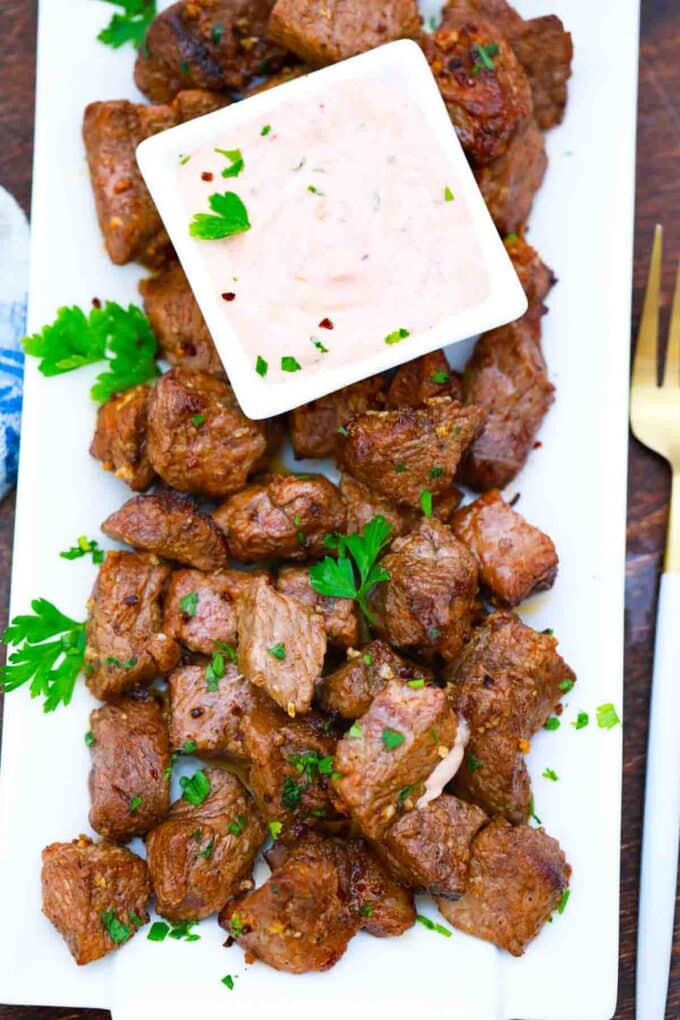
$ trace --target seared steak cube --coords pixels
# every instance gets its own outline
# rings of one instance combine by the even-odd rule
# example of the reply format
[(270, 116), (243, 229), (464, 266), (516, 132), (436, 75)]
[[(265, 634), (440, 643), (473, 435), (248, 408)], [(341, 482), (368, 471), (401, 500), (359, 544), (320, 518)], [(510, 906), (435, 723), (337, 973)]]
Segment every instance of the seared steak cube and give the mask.
[(448, 756), (454, 746), (458, 727), (457, 719), (443, 691), (434, 687), (413, 688), (397, 680), (391, 680), (373, 700), (369, 709), (338, 743), (334, 760), (336, 775), (332, 780), (334, 789), (340, 801), (350, 812), (364, 835), (372, 839), (381, 839), (396, 816), (408, 792), (423, 792), (424, 785), (439, 763)]
[(104, 837), (119, 842), (126, 842), (133, 837), (143, 835), (166, 816), (170, 805), (169, 773), (170, 755), (167, 726), (157, 701), (122, 698), (93, 711), (90, 716), (92, 766), (89, 779), (91, 803), (89, 822), (93, 829)]
[(230, 498), (214, 512), (213, 518), (226, 535), (231, 556), (244, 563), (251, 563), (270, 558), (293, 560), (303, 560), (325, 554), (324, 538), (329, 532), (344, 531), (346, 518), (345, 505), (335, 485), (322, 475), (272, 475), (266, 482), (250, 486)]
[(266, 827), (259, 816), (252, 800), (236, 776), (222, 769), (205, 768), (203, 774), (210, 786), (209, 793), (199, 804), (193, 804), (183, 797), (172, 805), (168, 819), (150, 832), (146, 841), (148, 866), (155, 894), (157, 912), (174, 922), (200, 919), (218, 911), (227, 899), (253, 886), (251, 874), (255, 858), (266, 836)]
[(143, 46), (139, 50), (134, 74), (136, 86), (152, 100), (165, 102), (184, 89), (242, 90), (253, 78), (268, 71), (274, 71), (285, 63), (289, 56), (267, 38), (266, 31), (273, 0), (180, 0), (158, 14), (152, 23)]
[(98, 699), (106, 700), (136, 686), (149, 684), (157, 677), (164, 675), (174, 668), (180, 656), (180, 646), (162, 631), (162, 599), (170, 572), (170, 567), (159, 562), (155, 556), (126, 552), (110, 551), (101, 567), (88, 605), (89, 613), (86, 634), (85, 670), (87, 686)]
[(334, 454), (338, 438), (338, 431), (353, 415), (383, 407), (385, 399), (385, 381), (383, 376), (377, 375), (351, 385), (297, 408), (290, 413), (291, 440), (296, 457), (306, 457), (317, 458), (330, 456)]
[(502, 155), (491, 162), (475, 169), (476, 179), (493, 220), (500, 233), (506, 235), (519, 231), (528, 221), (534, 198), (542, 183), (547, 166), (547, 158), (544, 138), (533, 118), (529, 118), (519, 129)]
[(457, 898), (465, 892), (470, 857), (470, 846), (475, 835), (488, 820), (486, 814), (479, 808), (447, 794), (443, 794), (423, 807), (405, 813), (391, 826), (379, 848), (391, 870), (401, 881), (414, 888), (449, 898)]
[(530, 308), (534, 310), (542, 309), (543, 302), (556, 281), (555, 277), (551, 269), (543, 263), (537, 251), (525, 241), (523, 237), (515, 234), (505, 238), (505, 247), (528, 299)]
[(455, 790), (462, 796), (478, 804), (491, 814), (500, 813), (514, 821), (526, 821), (529, 815), (530, 783), (523, 755), (529, 750), (529, 739), (545, 723), (565, 692), (572, 687), (576, 676), (557, 652), (557, 640), (549, 633), (539, 633), (526, 626), (513, 612), (503, 612), (490, 615), (484, 624), (476, 629), (459, 659), (447, 668), (445, 676), (450, 682), (448, 692), (456, 711), (466, 719), (470, 727), (470, 738), (464, 763), (455, 778)]
[(453, 29), (442, 28), (433, 34), (423, 36), (421, 43), (461, 143), (469, 158), (477, 165), (486, 164), (503, 155), (519, 127), (533, 111), (531, 88), (526, 74), (507, 41), (496, 31), (493, 25), (477, 17)]
[(295, 53), (306, 62), (318, 66), (336, 62), (400, 38), (416, 38), (422, 29), (417, 0), (327, 0), (322, 6), (315, 0), (276, 0), (272, 13), (269, 28), (270, 37)]
[(87, 964), (118, 948), (132, 936), (138, 927), (148, 922), (147, 906), (151, 892), (146, 862), (128, 850), (106, 841), (95, 843), (82, 835), (72, 843), (52, 843), (42, 851), (42, 910), (63, 937), (77, 965)]
[(392, 527), (391, 538), (397, 537), (411, 530), (418, 522), (419, 516), (414, 510), (398, 505), (347, 474), (341, 474), (339, 488), (347, 509), (347, 517), (346, 530), (348, 534), (361, 531), (375, 516), (382, 516)]
[(434, 495), (443, 492), (450, 487), (461, 457), (480, 429), (483, 419), (482, 413), (474, 406), (461, 404), (448, 398), (431, 398), (419, 408), (367, 413), (355, 417), (348, 423), (346, 437), (342, 437), (339, 446), (340, 465), (355, 478), (391, 499), (420, 508), (424, 490)]
[(286, 596), (273, 589), (264, 579), (259, 578), (237, 600), (237, 616), (239, 640), (238, 657), (239, 668), (245, 677), (256, 686), (264, 689), (291, 716), (309, 710), (314, 692), (314, 686), (321, 673), (326, 649), (326, 638), (322, 617), (311, 611), (297, 599)]
[(485, 417), (483, 428), (469, 449), (459, 472), (460, 481), (478, 491), (505, 487), (521, 469), (533, 447), (537, 431), (554, 398), (554, 388), (548, 380), (546, 366), (540, 348), (540, 318), (530, 313), (515, 322), (484, 334), (478, 341), (464, 373), (465, 398), (483, 410)]
[(323, 711), (337, 713), (346, 719), (355, 719), (367, 712), (373, 699), (390, 680), (397, 679), (405, 681), (422, 679), (425, 683), (432, 680), (431, 670), (401, 657), (383, 641), (375, 640), (359, 650), (349, 649), (346, 662), (333, 672), (318, 680), (316, 694)]
[(459, 900), (439, 899), (438, 906), (445, 918), (456, 928), (491, 942), (515, 956), (520, 956), (558, 905), (568, 886), (571, 870), (557, 841), (541, 830), (524, 825), (513, 826), (503, 819), (496, 819), (479, 833), (472, 845), (472, 854), (466, 891)]
[(150, 386), (140, 385), (112, 397), (99, 408), (95, 432), (90, 448), (91, 455), (100, 461), (104, 469), (112, 472), (136, 491), (145, 491), (151, 484), (156, 475), (146, 453), (147, 426), (147, 410)]
[(216, 570), (226, 565), (228, 554), (223, 534), (210, 517), (201, 513), (191, 501), (172, 492), (160, 492), (134, 497), (107, 518), (101, 525), (103, 531), (111, 537), (139, 549), (207, 571)]
[(261, 571), (251, 573), (227, 569), (206, 573), (197, 570), (181, 569), (172, 574), (165, 601), (164, 630), (190, 650), (199, 653), (210, 655), (217, 649), (217, 643), (235, 645), (237, 640), (235, 599), (257, 577), (268, 576)]
[(395, 541), (380, 563), (390, 576), (389, 580), (376, 586), (369, 599), (369, 606), (375, 617), (375, 630), (380, 637), (399, 649), (413, 649), (427, 655), (439, 654), (448, 660), (456, 656), (469, 636), (476, 607), (477, 585), (477, 565), (471, 553), (452, 533), (448, 527), (436, 520), (423, 518), (419, 529)]
[(245, 760), (244, 730), (246, 718), (260, 699), (267, 698), (246, 681), (234, 664), (223, 661), (223, 676), (215, 676), (215, 666), (188, 665), (179, 667), (168, 676), (170, 745), (177, 751), (189, 744), (200, 754), (217, 754)]
[(278, 591), (299, 601), (305, 605), (313, 612), (321, 616), (329, 645), (336, 648), (350, 648), (358, 644), (360, 636), (360, 621), (358, 606), (353, 600), (320, 595), (311, 586), (308, 568), (288, 566), (281, 569), (278, 573), (276, 585)]
[(553, 584), (557, 571), (558, 557), (552, 540), (536, 527), (530, 524), (505, 501), (498, 490), (490, 490), (472, 503), (458, 510), (452, 517), (451, 526), (454, 533), (470, 550), (477, 560), (480, 571), (480, 583), (497, 604), (515, 606), (535, 592), (549, 589)]
[(459, 374), (451, 369), (443, 351), (438, 350), (415, 359), (399, 367), (392, 380), (387, 395), (387, 407), (393, 409), (409, 407), (417, 407), (432, 397), (449, 396), (456, 400), (462, 399), (462, 388)]
[(180, 365), (190, 370), (224, 376), (224, 369), (204, 319), (180, 264), (175, 261), (156, 276), (142, 280), (139, 285), (145, 311), (158, 342), (162, 356), (173, 365)]
[(214, 498), (223, 498), (243, 487), (251, 471), (266, 452), (267, 442), (264, 424), (250, 420), (243, 414), (229, 383), (210, 374), (177, 367), (164, 374), (154, 389), (148, 408), (148, 455), (155, 469), (166, 484), (179, 491), (199, 493)]

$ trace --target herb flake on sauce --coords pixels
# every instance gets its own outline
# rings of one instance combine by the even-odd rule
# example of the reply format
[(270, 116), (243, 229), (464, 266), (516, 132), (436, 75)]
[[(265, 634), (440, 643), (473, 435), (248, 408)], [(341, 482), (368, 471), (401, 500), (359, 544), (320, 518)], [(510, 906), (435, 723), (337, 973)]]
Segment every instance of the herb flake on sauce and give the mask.
[(214, 214), (200, 213), (195, 214), (189, 226), (189, 232), (191, 236), (200, 239), (210, 240), (219, 239), (241, 233), (251, 229), (246, 208), (239, 196), (232, 192), (226, 192), (222, 194), (216, 193), (209, 197), (209, 204)]

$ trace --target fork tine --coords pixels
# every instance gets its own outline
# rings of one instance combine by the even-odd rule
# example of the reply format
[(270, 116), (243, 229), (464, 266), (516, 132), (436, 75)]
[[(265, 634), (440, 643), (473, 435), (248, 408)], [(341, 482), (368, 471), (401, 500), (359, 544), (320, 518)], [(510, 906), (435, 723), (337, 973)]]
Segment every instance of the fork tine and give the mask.
[(642, 314), (639, 329), (633, 367), (632, 386), (657, 386), (657, 359), (659, 304), (661, 277), (663, 228), (658, 223), (655, 229), (653, 246)]
[(680, 263), (676, 275), (675, 290), (671, 315), (663, 381), (664, 387), (676, 387), (680, 385)]

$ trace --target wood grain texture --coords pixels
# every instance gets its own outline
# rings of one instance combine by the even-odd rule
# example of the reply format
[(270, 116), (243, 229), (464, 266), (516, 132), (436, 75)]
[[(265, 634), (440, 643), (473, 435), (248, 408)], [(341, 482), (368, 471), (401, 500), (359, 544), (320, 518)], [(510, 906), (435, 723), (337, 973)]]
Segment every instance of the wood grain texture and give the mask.
[[(665, 463), (630, 439), (626, 600), (625, 704), (620, 975), (617, 1020), (634, 1020), (635, 949), (639, 869), (640, 837), (655, 610), (667, 515), (669, 479)], [(634, 287), (634, 335), (637, 328), (654, 223), (662, 222), (665, 229), (665, 252), (663, 330), (667, 327), (675, 260), (680, 259), (680, 6), (676, 0), (643, 0), (640, 73)], [(27, 210), (29, 205), (33, 122), (35, 19), (35, 0), (3, 0), (0, 9), (0, 37), (3, 41), (3, 58), (0, 68), (0, 184), (10, 189)], [(0, 624), (6, 621), (14, 500), (10, 497), (0, 504)], [(104, 1011), (0, 1006), (0, 1020), (103, 1020), (109, 1015)], [(677, 926), (667, 1014), (668, 1020), (680, 1018), (680, 930)], [(616, 27), (612, 25), (612, 48), (602, 59), (616, 59)]]

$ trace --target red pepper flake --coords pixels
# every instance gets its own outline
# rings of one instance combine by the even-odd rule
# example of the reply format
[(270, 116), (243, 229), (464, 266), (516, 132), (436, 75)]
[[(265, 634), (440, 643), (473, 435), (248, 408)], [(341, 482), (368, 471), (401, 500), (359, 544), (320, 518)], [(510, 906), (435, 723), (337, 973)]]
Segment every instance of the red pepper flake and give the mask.
[(533, 445), (533, 449), (537, 449), (543, 446), (542, 442), (537, 440), (538, 441), (535, 441)]
[(212, 172), (205, 171), (201, 173), (201, 179), (204, 181), (212, 181), (214, 176)]
[(220, 295), (225, 301), (230, 302), (234, 300), (237, 295), (233, 292), (225, 292)]
[(100, 299), (96, 297), (95, 296), (92, 300), (92, 304), (94, 308), (99, 309), (103, 306)]
[(331, 330), (334, 328), (334, 324), (330, 318), (325, 317), (318, 324), (319, 328), (322, 328)]

